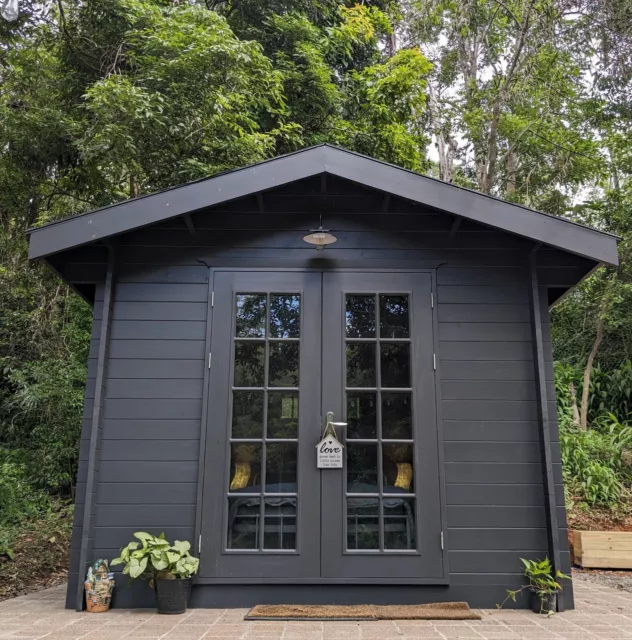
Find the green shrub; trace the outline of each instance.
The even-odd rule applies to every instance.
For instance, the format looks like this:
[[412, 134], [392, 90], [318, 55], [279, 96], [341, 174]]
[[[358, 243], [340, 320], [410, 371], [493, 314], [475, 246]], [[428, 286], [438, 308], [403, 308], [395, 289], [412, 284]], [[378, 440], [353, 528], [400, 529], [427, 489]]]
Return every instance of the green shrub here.
[[629, 481], [630, 473], [623, 456], [632, 438], [632, 430], [626, 425], [609, 424], [608, 428], [581, 430], [569, 425], [568, 415], [561, 414], [560, 427], [560, 440], [564, 481], [573, 494], [589, 504], [613, 508], [618, 505], [626, 493], [625, 484]]
[[[605, 415], [610, 414], [617, 417], [623, 422], [632, 420], [632, 363], [629, 359], [613, 370], [603, 370], [598, 366], [594, 366], [591, 376], [588, 404], [588, 420], [590, 424], [601, 421]], [[571, 401], [569, 387], [573, 383], [579, 403], [582, 394], [584, 366], [575, 366], [567, 363], [555, 362], [555, 380], [558, 411], [563, 411], [570, 408]]]
[[0, 448], [0, 526], [6, 534], [7, 527], [20, 523], [25, 518], [37, 516], [45, 512], [50, 507], [50, 501], [47, 494], [36, 488], [30, 483], [25, 451], [19, 450], [10, 450]]

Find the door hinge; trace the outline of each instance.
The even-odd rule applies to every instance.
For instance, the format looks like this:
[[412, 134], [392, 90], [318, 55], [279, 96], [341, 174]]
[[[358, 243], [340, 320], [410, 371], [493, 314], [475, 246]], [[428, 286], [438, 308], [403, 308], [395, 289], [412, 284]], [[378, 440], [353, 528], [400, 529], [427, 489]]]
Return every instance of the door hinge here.
[[202, 539], [202, 535], [200, 533], [198, 541], [198, 554], [202, 553], [201, 552]]
[[444, 550], [444, 534], [442, 530], [440, 537], [441, 545], [441, 550]]
[[212, 354], [213, 353], [209, 352], [208, 359], [208, 366], [209, 370], [211, 368]]
[[432, 291], [430, 295], [431, 299], [431, 308], [434, 308], [434, 295]]
[[433, 368], [436, 372], [437, 365], [436, 367], [436, 355], [437, 354], [433, 353]]
[[211, 306], [213, 309], [214, 305], [214, 291], [212, 291], [211, 294]]

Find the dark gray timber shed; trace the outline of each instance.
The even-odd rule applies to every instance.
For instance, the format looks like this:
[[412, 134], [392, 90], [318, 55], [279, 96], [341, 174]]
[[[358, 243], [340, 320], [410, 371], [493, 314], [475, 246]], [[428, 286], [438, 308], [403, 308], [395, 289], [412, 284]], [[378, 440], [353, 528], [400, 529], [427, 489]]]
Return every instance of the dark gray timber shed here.
[[[248, 606], [263, 603], [410, 603], [462, 599], [477, 607], [493, 607], [522, 582], [520, 558], [550, 557], [557, 569], [570, 571], [549, 326], [549, 307], [602, 263], [617, 265], [617, 237], [333, 147], [323, 145], [30, 230], [30, 258], [43, 261], [95, 308], [85, 404], [67, 606], [82, 608], [82, 575], [95, 558], [114, 558], [137, 530], [190, 541], [201, 561], [190, 604], [200, 607]], [[326, 413], [332, 412], [343, 448], [342, 467], [317, 468]], [[151, 606], [153, 595], [145, 585], [130, 585], [118, 575], [115, 607]], [[319, 252], [303, 239], [322, 224], [337, 241]], [[559, 607], [573, 608], [572, 586], [566, 585]]]

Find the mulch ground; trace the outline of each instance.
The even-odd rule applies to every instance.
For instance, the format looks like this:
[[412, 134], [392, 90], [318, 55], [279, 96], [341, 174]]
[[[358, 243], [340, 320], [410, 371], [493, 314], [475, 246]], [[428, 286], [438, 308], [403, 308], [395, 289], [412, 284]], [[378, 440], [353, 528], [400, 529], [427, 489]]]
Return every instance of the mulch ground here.
[[20, 531], [11, 543], [15, 558], [11, 560], [6, 556], [0, 556], [0, 601], [48, 588], [63, 583], [67, 580], [69, 561], [70, 537], [72, 526], [72, 510], [64, 509], [40, 520], [29, 521], [20, 526]]

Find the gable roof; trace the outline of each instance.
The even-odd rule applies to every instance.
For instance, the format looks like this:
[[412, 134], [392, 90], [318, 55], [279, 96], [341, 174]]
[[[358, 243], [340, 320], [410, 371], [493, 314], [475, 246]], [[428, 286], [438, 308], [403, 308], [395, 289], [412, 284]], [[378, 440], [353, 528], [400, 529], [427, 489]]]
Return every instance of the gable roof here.
[[341, 148], [323, 144], [173, 188], [116, 204], [29, 230], [29, 259], [40, 259], [67, 250], [104, 240], [112, 236], [180, 216], [188, 213], [321, 174], [329, 174], [467, 219], [514, 234], [603, 263], [618, 265], [616, 236], [551, 215], [540, 212], [432, 178]]

